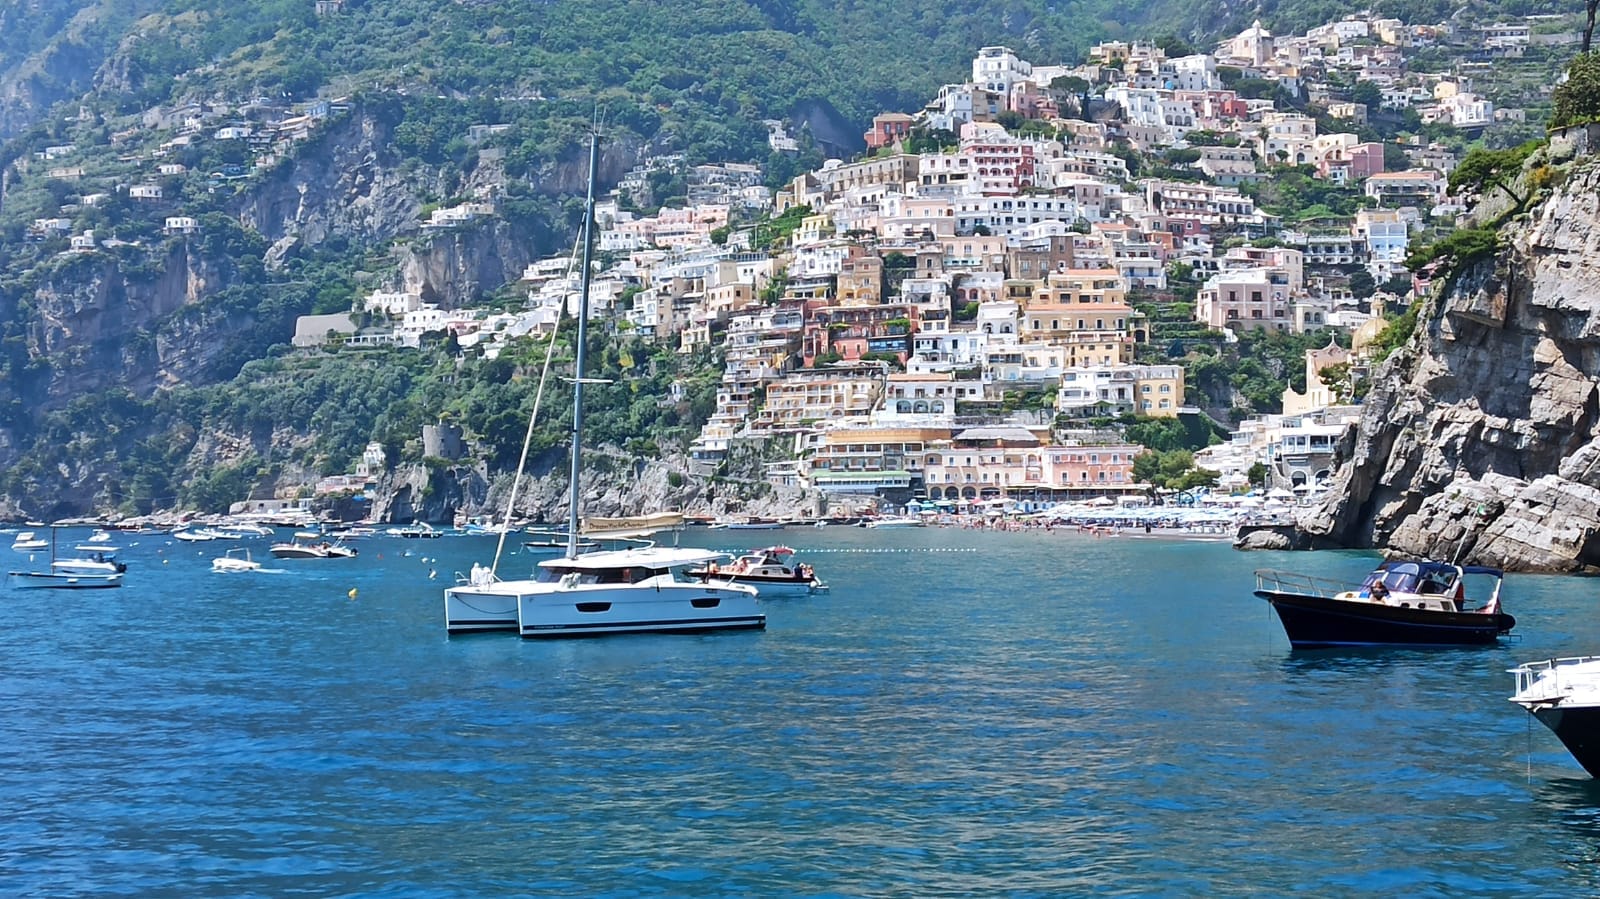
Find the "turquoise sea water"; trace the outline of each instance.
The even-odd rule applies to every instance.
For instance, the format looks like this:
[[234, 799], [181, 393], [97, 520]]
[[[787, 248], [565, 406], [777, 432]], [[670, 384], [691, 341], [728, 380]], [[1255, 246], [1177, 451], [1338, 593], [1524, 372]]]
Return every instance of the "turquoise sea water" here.
[[486, 556], [493, 538], [369, 539], [356, 561], [267, 561], [285, 573], [212, 574], [208, 561], [227, 547], [135, 537], [126, 587], [105, 592], [0, 590], [0, 895], [123, 895], [1228, 895], [1594, 895], [1600, 892], [1600, 791], [1548, 732], [1507, 701], [1515, 662], [1600, 651], [1600, 581], [1530, 576], [1509, 578], [1505, 605], [1519, 619], [1518, 640], [1481, 650], [1291, 652], [1268, 606], [1251, 595], [1254, 567], [1359, 577], [1373, 562], [1361, 554], [1241, 554], [1226, 546], [1078, 535], [833, 529], [770, 533], [692, 532], [686, 542], [733, 549], [784, 539], [833, 586], [830, 595], [768, 601], [765, 632], [530, 642], [509, 634], [445, 637], [440, 593], [455, 572]]

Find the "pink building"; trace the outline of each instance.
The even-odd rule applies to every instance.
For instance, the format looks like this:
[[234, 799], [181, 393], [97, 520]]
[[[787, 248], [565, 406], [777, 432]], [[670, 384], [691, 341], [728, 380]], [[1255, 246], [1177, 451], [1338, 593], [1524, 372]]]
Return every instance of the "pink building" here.
[[1372, 175], [1384, 172], [1384, 157], [1383, 144], [1379, 142], [1367, 142], [1335, 150], [1318, 160], [1317, 167], [1318, 176], [1338, 183], [1353, 184], [1364, 180]]
[[971, 173], [982, 195], [1013, 195], [1023, 188], [1035, 186], [1036, 161], [1033, 145], [1009, 140], [979, 140], [963, 141], [958, 155], [971, 160]]
[[908, 135], [914, 120], [910, 115], [890, 112], [880, 114], [872, 119], [872, 128], [863, 134], [868, 148], [874, 150], [893, 145], [897, 143]]

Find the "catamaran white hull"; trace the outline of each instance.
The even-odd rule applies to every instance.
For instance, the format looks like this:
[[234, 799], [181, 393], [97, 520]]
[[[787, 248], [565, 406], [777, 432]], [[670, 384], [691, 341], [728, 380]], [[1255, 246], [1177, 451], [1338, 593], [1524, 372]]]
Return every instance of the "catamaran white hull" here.
[[517, 595], [518, 629], [522, 636], [530, 638], [665, 631], [700, 631], [765, 628], [765, 614], [759, 610], [753, 590], [735, 587], [675, 583], [652, 589], [636, 585], [616, 590], [602, 586], [582, 586], [553, 590], [543, 589]]
[[699, 631], [764, 628], [766, 615], [757, 608], [755, 596], [743, 589], [691, 584], [664, 585], [659, 589], [641, 589], [637, 586], [620, 589], [598, 586], [563, 588], [527, 582], [533, 589], [520, 592], [513, 583], [502, 582], [483, 587], [457, 587], [446, 590], [445, 603], [448, 633], [515, 631], [526, 637], [543, 637], [660, 631]]
[[461, 586], [445, 590], [445, 609], [447, 632], [456, 633], [495, 631], [518, 631], [517, 600], [516, 595], [491, 585], [483, 587]]
[[10, 578], [12, 586], [19, 589], [53, 588], [58, 589], [83, 589], [120, 587], [123, 575], [119, 573], [103, 574], [10, 572]]

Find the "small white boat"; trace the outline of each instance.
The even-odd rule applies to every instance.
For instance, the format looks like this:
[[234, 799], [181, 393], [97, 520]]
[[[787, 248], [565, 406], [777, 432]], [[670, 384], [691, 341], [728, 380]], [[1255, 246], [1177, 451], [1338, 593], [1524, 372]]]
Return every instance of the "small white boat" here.
[[869, 520], [863, 523], [865, 527], [877, 529], [892, 528], [920, 528], [926, 526], [926, 522], [920, 518], [903, 516], [901, 517], [889, 517]]
[[229, 549], [224, 556], [213, 559], [212, 566], [213, 571], [220, 572], [244, 572], [260, 570], [261, 564], [253, 561], [248, 548]]
[[111, 588], [121, 586], [125, 565], [103, 556], [90, 559], [62, 560], [55, 559], [54, 540], [55, 533], [52, 529], [52, 539], [44, 542], [51, 550], [51, 562], [48, 571], [13, 571], [9, 573], [11, 585], [20, 589], [52, 588], [61, 589]]
[[112, 556], [102, 552], [96, 552], [85, 558], [57, 559], [51, 562], [51, 571], [90, 574], [120, 574], [126, 572], [126, 564], [115, 560]]
[[174, 531], [171, 536], [177, 540], [187, 542], [206, 542], [218, 539], [214, 533], [209, 532], [205, 529], [191, 530], [186, 529], [184, 530]]
[[396, 536], [404, 538], [436, 538], [441, 537], [442, 533], [425, 522], [416, 522], [410, 525], [388, 528], [384, 533], [389, 536]]
[[[568, 535], [563, 531], [548, 530], [544, 531], [530, 531], [525, 534], [530, 538], [521, 542], [525, 552], [532, 554], [564, 554], [568, 547]], [[600, 548], [597, 543], [581, 537], [577, 544], [577, 552], [582, 553], [592, 552]]]
[[35, 531], [22, 531], [17, 534], [12, 544], [12, 549], [17, 551], [26, 552], [49, 548], [51, 543], [47, 540], [37, 537]]
[[275, 558], [296, 559], [354, 558], [359, 552], [353, 547], [349, 547], [338, 541], [316, 540], [317, 535], [300, 534], [295, 535], [296, 539], [289, 542], [273, 544], [269, 550]]
[[828, 587], [817, 579], [810, 565], [791, 563], [795, 550], [785, 546], [773, 546], [746, 553], [724, 566], [714, 562], [700, 568], [688, 570], [688, 575], [712, 582], [722, 581], [755, 587], [761, 596], [806, 594], [828, 592]]
[[79, 552], [98, 553], [103, 553], [109, 556], [119, 552], [121, 548], [107, 543], [101, 543], [88, 542], [75, 545], [73, 549]]
[[41, 588], [74, 589], [113, 588], [121, 586], [123, 573], [39, 572], [10, 572], [9, 576], [13, 587], [20, 589], [36, 589]]

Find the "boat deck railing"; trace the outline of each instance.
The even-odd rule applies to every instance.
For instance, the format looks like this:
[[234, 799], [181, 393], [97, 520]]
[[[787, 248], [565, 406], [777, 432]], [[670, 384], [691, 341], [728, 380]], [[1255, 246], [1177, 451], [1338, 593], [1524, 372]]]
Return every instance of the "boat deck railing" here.
[[1257, 592], [1287, 593], [1325, 598], [1333, 598], [1342, 593], [1360, 589], [1360, 584], [1310, 576], [1298, 573], [1272, 569], [1255, 570]]
[[1600, 685], [1600, 655], [1558, 658], [1525, 663], [1507, 671], [1516, 677], [1517, 685], [1514, 700], [1539, 702], [1559, 699], [1579, 689], [1592, 690]]

